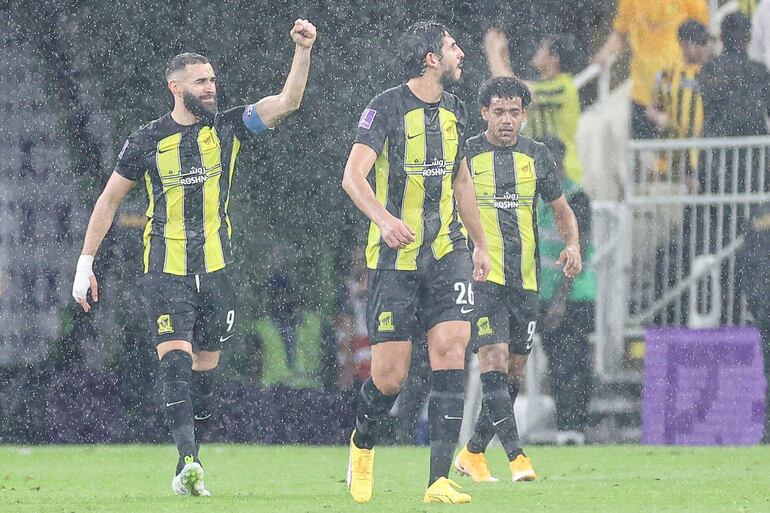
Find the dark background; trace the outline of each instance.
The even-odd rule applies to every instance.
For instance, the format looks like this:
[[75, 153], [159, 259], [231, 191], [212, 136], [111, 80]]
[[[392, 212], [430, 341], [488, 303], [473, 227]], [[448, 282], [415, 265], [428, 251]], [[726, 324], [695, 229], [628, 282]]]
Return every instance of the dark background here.
[[[178, 52], [193, 51], [209, 56], [217, 73], [221, 108], [254, 101], [281, 90], [294, 50], [288, 33], [295, 18], [308, 18], [319, 30], [303, 107], [272, 132], [261, 136], [242, 150], [231, 203], [235, 249], [242, 277], [239, 283], [239, 341], [223, 361], [223, 376], [236, 387], [253, 383], [259, 363], [259, 348], [252, 345], [248, 326], [264, 312], [264, 282], [278, 268], [295, 275], [303, 303], [330, 318], [335, 312], [339, 288], [349, 269], [350, 257], [364, 239], [366, 222], [340, 189], [342, 171], [360, 112], [372, 96], [403, 81], [397, 55], [400, 34], [415, 21], [431, 18], [446, 24], [466, 54], [464, 80], [453, 91], [468, 102], [470, 113], [478, 112], [474, 93], [487, 74], [482, 47], [484, 31], [495, 23], [509, 34], [514, 70], [528, 76], [526, 65], [538, 41], [552, 32], [573, 32], [587, 54], [596, 47], [606, 33], [615, 2], [598, 0], [486, 2], [428, 0], [412, 2], [332, 1], [190, 1], [162, 3], [134, 0], [87, 2], [41, 1], [0, 2], [0, 11], [9, 28], [2, 41], [5, 53], [26, 52], [33, 56], [31, 72], [42, 82], [46, 94], [43, 109], [56, 114], [49, 137], [61, 141], [67, 154], [68, 172], [81, 191], [74, 209], [87, 217], [112, 168], [117, 152], [130, 132], [167, 112], [173, 104], [162, 74], [166, 60]], [[144, 314], [134, 286], [139, 273], [144, 192], [138, 187], [123, 205], [120, 216], [99, 253], [95, 269], [102, 285], [101, 302], [90, 317], [83, 315], [68, 298], [75, 261], [86, 226], [74, 226], [62, 239], [61, 273], [56, 279], [60, 337], [42, 341], [49, 348], [40, 359], [0, 364], [0, 442], [98, 441], [119, 430], [118, 440], [151, 440], [160, 435], [154, 400], [155, 357], [146, 332]], [[90, 431], [52, 436], [51, 425], [73, 410], [99, 412]], [[106, 397], [120, 397], [119, 407], [106, 418], [101, 405]], [[469, 132], [480, 130], [480, 117], [473, 115]], [[39, 148], [48, 144], [44, 139], [25, 142]], [[18, 183], [24, 183], [24, 169], [19, 169]], [[105, 123], [112, 129], [105, 137], [102, 127]], [[53, 431], [67, 432], [64, 424]]]

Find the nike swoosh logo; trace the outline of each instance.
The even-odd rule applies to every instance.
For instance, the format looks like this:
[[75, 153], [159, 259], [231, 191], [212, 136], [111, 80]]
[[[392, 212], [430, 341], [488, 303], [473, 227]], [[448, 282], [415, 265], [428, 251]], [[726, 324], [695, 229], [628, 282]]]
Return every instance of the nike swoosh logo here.
[[201, 421], [206, 420], [211, 417], [211, 414], [208, 415], [204, 416], [202, 416], [194, 415], [194, 420], [196, 420]]
[[510, 417], [506, 417], [498, 421], [494, 422], [492, 422], [493, 426], [495, 427], [503, 422], [509, 418]]
[[407, 134], [407, 139], [409, 139], [410, 140], [415, 138], [419, 136], [421, 134], [417, 134], [411, 135]]
[[462, 417], [454, 417], [446, 415], [444, 415], [444, 419], [447, 420], [462, 420]]
[[466, 314], [474, 311], [474, 308], [466, 309], [466, 307], [462, 307], [461, 309], [461, 313], [464, 314]]
[[168, 407], [179, 404], [186, 402], [186, 400], [183, 400], [179, 401], [170, 403], [166, 403], [165, 406]]
[[226, 337], [220, 337], [219, 341], [221, 342], [225, 342], [226, 341], [235, 335], [233, 334], [230, 335]]
[[162, 150], [158, 149], [158, 154], [162, 154], [172, 150], [176, 148], [169, 148]]

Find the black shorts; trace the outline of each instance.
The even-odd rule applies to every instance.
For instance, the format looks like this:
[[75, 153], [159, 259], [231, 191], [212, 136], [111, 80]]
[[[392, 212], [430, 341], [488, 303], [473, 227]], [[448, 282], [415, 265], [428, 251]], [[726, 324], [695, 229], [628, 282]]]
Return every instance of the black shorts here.
[[539, 302], [537, 292], [523, 290], [519, 287], [502, 286], [491, 282], [485, 282], [476, 284], [476, 307], [472, 329], [471, 348], [476, 353], [481, 346], [508, 342], [510, 353], [525, 355], [530, 354], [536, 330]]
[[470, 321], [474, 298], [472, 279], [472, 263], [469, 251], [456, 249], [436, 262], [431, 254], [419, 261], [417, 271], [382, 270], [369, 270], [368, 279], [367, 325], [371, 343], [410, 340], [418, 333], [425, 333], [440, 322], [458, 320]]
[[215, 272], [196, 275], [179, 276], [163, 273], [146, 273], [142, 281], [148, 320], [155, 344], [173, 340], [182, 340], [192, 343], [196, 350], [217, 351], [235, 334], [235, 296], [231, 281], [232, 271], [229, 267]]

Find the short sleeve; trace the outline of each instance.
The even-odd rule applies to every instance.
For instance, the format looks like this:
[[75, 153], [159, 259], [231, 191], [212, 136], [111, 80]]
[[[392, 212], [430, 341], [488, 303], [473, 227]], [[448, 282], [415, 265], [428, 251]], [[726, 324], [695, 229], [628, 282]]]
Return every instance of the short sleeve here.
[[563, 193], [560, 181], [557, 175], [557, 164], [551, 152], [542, 144], [536, 162], [536, 167], [538, 175], [537, 182], [538, 192], [544, 200], [549, 203], [559, 198]]
[[388, 118], [386, 110], [386, 104], [382, 96], [378, 96], [369, 103], [360, 116], [354, 143], [364, 144], [370, 147], [379, 155], [383, 148], [388, 132]]
[[118, 155], [117, 161], [115, 167], [115, 172], [128, 179], [134, 181], [139, 181], [147, 168], [143, 161], [141, 149], [136, 136], [132, 135], [124, 143], [121, 150]]
[[632, 2], [628, 0], [619, 0], [617, 11], [613, 24], [613, 29], [621, 34], [625, 34], [629, 33], [633, 22], [633, 12]]

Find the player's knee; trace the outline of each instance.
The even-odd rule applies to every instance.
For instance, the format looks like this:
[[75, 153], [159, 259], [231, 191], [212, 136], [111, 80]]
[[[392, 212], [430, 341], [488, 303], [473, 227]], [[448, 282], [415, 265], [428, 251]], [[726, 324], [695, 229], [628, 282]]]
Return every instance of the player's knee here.
[[372, 376], [375, 385], [383, 395], [396, 395], [401, 389], [408, 376], [408, 369], [403, 368], [401, 367], [393, 366], [385, 369]]
[[201, 351], [193, 355], [193, 363], [192, 370], [201, 372], [213, 370], [218, 367], [221, 352]]
[[478, 352], [480, 372], [496, 372], [508, 373], [509, 367], [509, 355], [507, 342], [502, 344], [494, 344], [480, 347]]
[[463, 369], [465, 360], [466, 348], [466, 341], [457, 337], [453, 337], [440, 342], [429, 349], [431, 365], [434, 370], [439, 369]]

